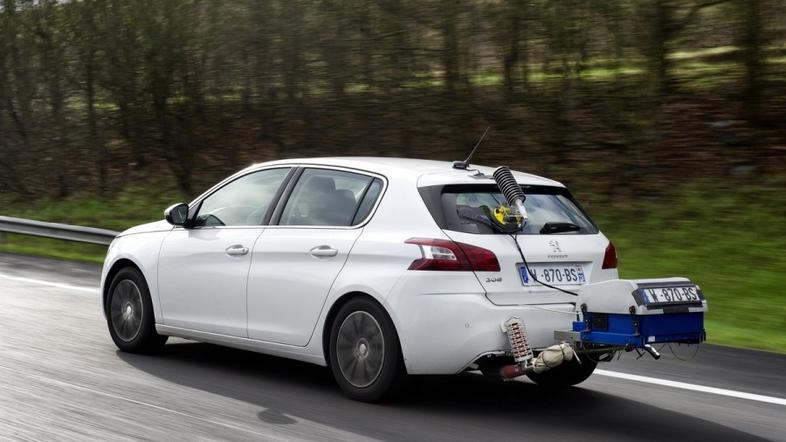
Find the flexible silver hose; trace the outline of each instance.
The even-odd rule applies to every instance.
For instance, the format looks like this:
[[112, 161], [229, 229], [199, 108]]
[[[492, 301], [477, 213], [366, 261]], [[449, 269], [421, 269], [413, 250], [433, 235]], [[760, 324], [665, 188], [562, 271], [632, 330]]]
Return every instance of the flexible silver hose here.
[[512, 173], [510, 169], [506, 166], [500, 166], [493, 172], [493, 176], [497, 184], [508, 203], [522, 218], [521, 226], [526, 223], [528, 218], [523, 203], [525, 201], [526, 197]]
[[510, 169], [506, 166], [501, 166], [493, 171], [493, 176], [498, 186], [505, 197], [509, 204], [513, 205], [516, 200], [525, 201], [525, 196], [519, 185], [515, 179]]

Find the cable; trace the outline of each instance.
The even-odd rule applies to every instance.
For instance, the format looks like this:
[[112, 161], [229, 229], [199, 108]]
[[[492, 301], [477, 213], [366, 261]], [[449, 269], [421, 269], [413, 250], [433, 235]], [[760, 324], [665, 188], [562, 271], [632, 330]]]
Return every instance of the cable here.
[[[527, 307], [540, 310], [552, 312], [556, 313], [567, 314], [573, 316], [577, 314], [573, 311], [566, 311], [551, 309], [535, 305], [527, 305]], [[574, 305], [574, 303], [573, 303], [569, 303], [567, 304]]]
[[567, 294], [578, 297], [578, 293], [556, 287], [538, 280], [536, 276], [530, 269], [524, 254], [517, 240], [517, 234], [510, 234], [522, 259], [524, 267], [533, 280], [540, 284], [544, 286]]

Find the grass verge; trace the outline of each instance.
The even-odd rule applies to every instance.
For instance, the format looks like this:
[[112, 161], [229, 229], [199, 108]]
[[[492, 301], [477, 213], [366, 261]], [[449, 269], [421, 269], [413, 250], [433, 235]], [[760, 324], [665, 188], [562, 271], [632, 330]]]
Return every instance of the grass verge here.
[[643, 203], [619, 212], [606, 213], [599, 222], [605, 233], [614, 243], [618, 251], [621, 278], [685, 276], [699, 284], [708, 300], [709, 308], [705, 323], [709, 342], [733, 346], [786, 352], [786, 305], [783, 301], [786, 283], [786, 216], [778, 189], [755, 187], [728, 192], [706, 188], [686, 190], [677, 201], [670, 203]]

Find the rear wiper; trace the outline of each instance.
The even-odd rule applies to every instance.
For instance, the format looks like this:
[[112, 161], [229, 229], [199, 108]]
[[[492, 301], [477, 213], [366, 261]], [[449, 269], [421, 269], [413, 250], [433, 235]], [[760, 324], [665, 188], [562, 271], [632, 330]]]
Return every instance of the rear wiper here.
[[540, 234], [552, 234], [557, 233], [577, 231], [581, 230], [581, 227], [573, 223], [567, 222], [549, 222], [544, 224], [540, 231]]

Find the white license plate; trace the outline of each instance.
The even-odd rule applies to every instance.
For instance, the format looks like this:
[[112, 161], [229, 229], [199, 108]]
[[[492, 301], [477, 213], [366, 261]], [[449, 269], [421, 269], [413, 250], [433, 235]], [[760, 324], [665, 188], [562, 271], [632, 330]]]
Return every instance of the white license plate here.
[[691, 304], [696, 303], [700, 305], [704, 299], [702, 292], [694, 285], [688, 286], [652, 287], [644, 287], [639, 289], [644, 304], [650, 306], [660, 306], [680, 304]]
[[577, 263], [537, 263], [529, 265], [529, 273], [525, 265], [519, 263], [518, 267], [522, 283], [527, 286], [538, 285], [537, 281], [535, 281], [530, 273], [534, 274], [538, 281], [545, 283], [551, 285], [578, 285], [585, 284], [587, 280], [583, 264]]

